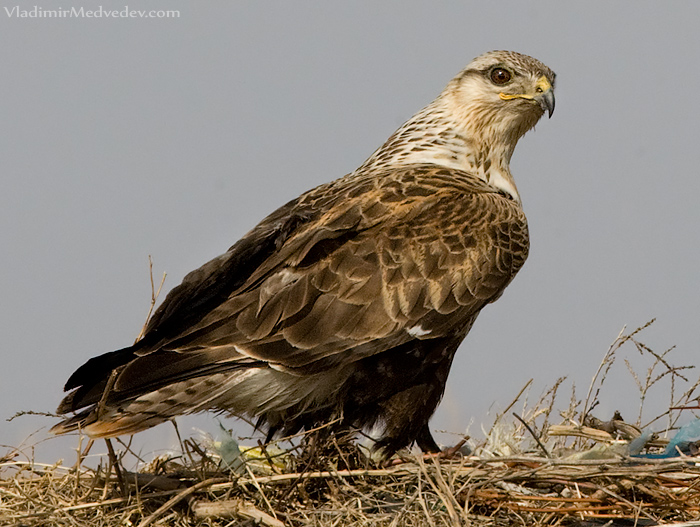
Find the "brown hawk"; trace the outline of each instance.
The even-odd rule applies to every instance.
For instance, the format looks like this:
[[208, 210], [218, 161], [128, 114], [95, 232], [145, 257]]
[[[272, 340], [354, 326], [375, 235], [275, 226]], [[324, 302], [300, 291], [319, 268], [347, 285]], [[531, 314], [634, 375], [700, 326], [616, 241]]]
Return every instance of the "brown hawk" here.
[[555, 74], [538, 60], [515, 52], [493, 51], [476, 58], [448, 84], [441, 94], [402, 126], [353, 173], [309, 191], [270, 214], [225, 253], [192, 272], [172, 290], [151, 319], [144, 337], [132, 346], [90, 359], [68, 379], [58, 413], [76, 412], [51, 429], [55, 434], [80, 429], [95, 438], [135, 433], [182, 414], [212, 410], [256, 418], [271, 439], [275, 433], [293, 433], [339, 418], [343, 426], [380, 429], [378, 445], [387, 455], [415, 442], [425, 451], [438, 450], [427, 425], [442, 396], [453, 356], [483, 307], [497, 300], [526, 260], [529, 245], [527, 225], [509, 163], [517, 142], [546, 112], [553, 113]]

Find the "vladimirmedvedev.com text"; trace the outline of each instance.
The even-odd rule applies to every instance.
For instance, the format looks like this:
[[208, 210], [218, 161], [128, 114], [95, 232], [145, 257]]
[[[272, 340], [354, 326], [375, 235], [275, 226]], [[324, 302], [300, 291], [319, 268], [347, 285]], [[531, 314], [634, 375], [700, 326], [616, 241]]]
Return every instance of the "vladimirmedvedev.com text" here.
[[127, 6], [117, 9], [107, 9], [102, 6], [99, 6], [88, 9], [84, 7], [77, 7], [53, 9], [45, 9], [36, 5], [29, 9], [23, 9], [18, 5], [11, 7], [3, 6], [6, 15], [11, 18], [180, 18], [180, 10], [137, 10], [131, 9]]

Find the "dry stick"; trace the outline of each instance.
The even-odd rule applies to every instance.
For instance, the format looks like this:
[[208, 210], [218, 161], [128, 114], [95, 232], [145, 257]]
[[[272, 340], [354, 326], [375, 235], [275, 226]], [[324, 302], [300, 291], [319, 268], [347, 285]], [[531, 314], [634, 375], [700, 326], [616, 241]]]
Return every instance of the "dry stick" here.
[[120, 437], [115, 437], [115, 439], [118, 443], [124, 447], [124, 452], [121, 456], [122, 458], [128, 453], [135, 457], [140, 463], [145, 464], [147, 463], [139, 454], [131, 449], [131, 446], [133, 442], [134, 436], [130, 434], [128, 443], [125, 443]]
[[83, 436], [81, 433], [79, 436], [79, 441], [78, 445], [76, 449], [77, 457], [76, 463], [74, 466], [75, 473], [74, 488], [74, 494], [73, 499], [77, 501], [80, 485], [80, 467], [82, 463], [82, 446]]
[[433, 460], [437, 468], [434, 482], [428, 473], [422, 457], [417, 457], [421, 471], [425, 476], [426, 480], [445, 507], [448, 513], [452, 525], [457, 526], [462, 525], [452, 502], [456, 502], [451, 492], [442, 478], [436, 456]]
[[192, 439], [187, 439], [183, 442], [186, 449], [186, 454], [193, 466], [198, 466], [192, 455], [192, 451], [196, 452], [200, 456], [201, 460], [198, 467], [197, 473], [201, 479], [205, 479], [205, 462], [215, 467], [218, 466], [216, 462]]
[[441, 489], [446, 497], [441, 499], [445, 502], [451, 519], [456, 526], [462, 525], [456, 510], [457, 508], [462, 514], [465, 522], [469, 522], [469, 518], [467, 513], [463, 511], [456, 499], [453, 492], [448, 485], [442, 473], [441, 466], [437, 458], [432, 458], [436, 469], [436, 475], [435, 480], [437, 484]]
[[[645, 324], [639, 327], [627, 335], [623, 334], [627, 326], [624, 326], [613, 343], [611, 344], [591, 382], [582, 413], [581, 421], [583, 421], [588, 414], [597, 403], [596, 400], [599, 394], [606, 376], [614, 361], [611, 360], [614, 355], [626, 342], [631, 341], [636, 345], [639, 343], [632, 337], [647, 328], [657, 320], [653, 318]], [[590, 398], [597, 380], [602, 371], [603, 373], [600, 383], [593, 398], [595, 402], [589, 407]], [[653, 355], [657, 355], [652, 352]]]
[[464, 456], [460, 461], [460, 465], [457, 469], [452, 471], [452, 476], [450, 479], [450, 487], [452, 496], [456, 503], [460, 513], [465, 520], [466, 524], [470, 525], [471, 517], [469, 513], [469, 492], [465, 497], [464, 502], [464, 506], [462, 506], [457, 498], [460, 495], [461, 491], [471, 483], [474, 474], [473, 470], [467, 477], [467, 481], [460, 487], [460, 491], [455, 488], [458, 482], [457, 479], [465, 467], [466, 459]]
[[252, 480], [253, 484], [256, 488], [260, 494], [271, 513], [277, 520], [275, 511], [262, 489], [262, 488], [257, 481], [255, 476], [248, 464], [246, 464], [245, 467]]
[[[554, 409], [554, 406], [559, 388], [561, 385], [568, 377], [559, 377], [556, 381], [540, 398], [535, 407], [535, 410], [540, 409], [537, 414], [543, 414], [544, 418], [541, 429], [545, 432], [549, 424], [549, 418]], [[549, 397], [549, 402], [547, 405], [547, 400]]]
[[[320, 479], [342, 477], [392, 477], [409, 475], [419, 473], [419, 466], [405, 464], [389, 468], [381, 469], [358, 469], [279, 474], [268, 476], [255, 477], [256, 484], [271, 484], [284, 482], [292, 480]], [[492, 463], [501, 464], [510, 462], [533, 463], [541, 463], [540, 471], [545, 468], [558, 469], [565, 469], [569, 467], [589, 467], [595, 471], [599, 467], [604, 467], [605, 474], [611, 474], [614, 467], [626, 474], [639, 472], [633, 467], [625, 467], [630, 461], [609, 459], [599, 460], [582, 460], [562, 461], [540, 457], [514, 456], [485, 459], [478, 460], [479, 465], [487, 465]], [[688, 464], [674, 459], [645, 460], [644, 465], [658, 466], [666, 470], [674, 470], [683, 468]], [[212, 490], [224, 490], [237, 485], [254, 484], [253, 480], [246, 478], [241, 478], [234, 482], [228, 482], [214, 485]], [[462, 474], [479, 474], [479, 469], [475, 467], [464, 467], [457, 470]], [[686, 458], [686, 460], [693, 460], [699, 458]], [[650, 471], [644, 473], [650, 475], [654, 473]]]
[[[123, 498], [124, 497], [105, 500], [101, 500], [97, 502], [90, 502], [81, 504], [62, 507], [43, 512], [36, 512], [14, 517], [16, 519], [26, 519], [39, 516], [49, 515], [56, 512], [71, 512], [103, 507], [128, 503], [129, 497]], [[141, 496], [141, 500], [167, 496], [171, 496], [177, 492], [181, 492], [180, 490], [176, 491], [171, 490], [146, 494]], [[0, 493], [11, 495], [14, 497], [22, 497], [10, 493], [0, 488]]]
[[269, 527], [285, 527], [283, 522], [256, 508], [252, 503], [246, 502], [240, 499], [234, 499], [232, 500], [223, 500], [214, 502], [198, 501], [194, 501], [191, 505], [192, 511], [196, 519], [219, 518], [233, 518], [240, 517], [255, 521], [256, 525], [259, 524]]
[[281, 473], [278, 467], [274, 463], [274, 461], [267, 450], [265, 444], [259, 439], [257, 440], [258, 446], [266, 459], [272, 471], [277, 474]]
[[688, 522], [677, 523], [667, 524], [663, 524], [663, 527], [700, 527], [700, 521], [690, 521]]
[[429, 511], [426, 503], [424, 498], [422, 489], [423, 487], [422, 482], [423, 478], [422, 477], [424, 473], [423, 471], [418, 471], [418, 493], [419, 501], [424, 512], [426, 518], [431, 527], [436, 527], [436, 525], [432, 518], [432, 516]]
[[[579, 496], [577, 497], [582, 497], [579, 486], [577, 482], [574, 482], [574, 486], [576, 493]], [[581, 521], [584, 521], [585, 520], [584, 513], [583, 511], [579, 511], [578, 514]]]
[[642, 509], [641, 505], [637, 505], [630, 501], [615, 493], [604, 487], [599, 485], [595, 485], [599, 490], [624, 503], [631, 507], [633, 511], [635, 511], [637, 515], [644, 515], [649, 519], [653, 521], [658, 523], [658, 518], [656, 518]]
[[416, 490], [410, 498], [410, 499], [406, 501], [401, 510], [396, 514], [389, 527], [398, 527], [399, 523], [402, 519], [402, 517], [406, 511], [408, 511], [410, 506], [417, 500], [418, 496], [418, 490]]
[[90, 495], [91, 496], [93, 492], [97, 488], [99, 481], [99, 476], [102, 469], [102, 464], [100, 463], [91, 478], [91, 482], [87, 491], [83, 493], [83, 499], [87, 499]]
[[175, 418], [173, 418], [169, 420], [170, 422], [173, 426], [177, 437], [181, 452], [184, 454], [185, 452], [184, 444], [180, 434], [178, 426], [176, 421]]
[[13, 481], [14, 487], [18, 490], [22, 497], [37, 506], [42, 506], [46, 508], [51, 508], [51, 506], [44, 502], [34, 498], [27, 493], [26, 490], [21, 487], [16, 479]]
[[332, 437], [333, 444], [335, 448], [346, 467], [350, 467], [350, 464], [347, 459], [342, 450], [338, 444], [337, 439], [335, 434], [332, 434], [331, 439]]
[[286, 493], [282, 496], [282, 501], [285, 501], [291, 494], [296, 485], [301, 481], [303, 476], [313, 461], [318, 449], [318, 445], [319, 433], [314, 436], [309, 435], [314, 432], [330, 426], [334, 423], [340, 421], [341, 417], [330, 422], [308, 431], [309, 437], [312, 442], [310, 450], [308, 454], [308, 459], [299, 476], [298, 480], [295, 484], [290, 486]]
[[[10, 422], [17, 418], [27, 415], [42, 416], [46, 417], [59, 418], [62, 416], [55, 413], [48, 412], [44, 412], [29, 410], [24, 411], [18, 411], [10, 417], [4, 420]], [[34, 431], [29, 437], [37, 433]]]
[[105, 443], [106, 443], [111, 464], [114, 468], [118, 483], [121, 492], [123, 497], [128, 496], [128, 492], [126, 483], [122, 473], [118, 458], [117, 458], [110, 440], [109, 438], [105, 438]]
[[511, 410], [511, 409], [520, 398], [527, 388], [533, 383], [533, 379], [530, 379], [523, 387], [513, 400], [504, 411], [497, 415], [496, 419], [495, 419], [493, 424], [487, 435], [490, 436], [494, 429], [497, 424], [504, 415]]
[[[111, 373], [96, 409], [96, 419], [99, 421], [104, 413], [107, 399], [116, 381], [120, 369], [114, 369]], [[127, 495], [126, 486], [122, 477], [118, 462], [109, 439], [105, 438], [109, 454], [110, 464], [110, 470], [107, 475], [106, 481], [108, 482], [111, 470], [111, 466], [114, 466], [120, 488], [123, 496]]]
[[623, 326], [617, 337], [609, 347], [591, 381], [583, 409], [581, 422], [583, 419], [591, 409], [589, 406], [590, 398], [597, 379], [610, 357], [619, 346], [618, 344], [623, 337], [626, 326]]
[[138, 527], [147, 527], [157, 520], [162, 514], [166, 512], [172, 507], [189, 496], [198, 491], [224, 481], [228, 481], [227, 478], [222, 478], [211, 478], [198, 483], [190, 487], [179, 493], [168, 501], [138, 525]]
[[160, 294], [166, 278], [166, 273], [163, 273], [163, 275], [157, 291], [155, 290], [155, 286], [153, 278], [153, 264], [152, 259], [150, 254], [149, 256], [149, 272], [151, 288], [151, 300], [149, 310], [144, 324], [139, 335], [136, 340], [137, 343], [144, 335], [153, 312], [155, 305]]
[[[415, 474], [419, 471], [417, 467], [411, 468], [401, 465], [397, 468], [379, 469], [355, 469], [331, 471], [321, 471], [281, 474], [266, 476], [256, 477], [255, 480], [258, 484], [263, 484], [283, 482], [293, 480], [320, 479], [342, 477], [377, 477]], [[212, 490], [223, 490], [238, 485], [254, 484], [251, 479], [241, 478], [234, 482], [228, 482], [215, 485]]]
[[[341, 416], [328, 422], [311, 429], [300, 432], [293, 435], [282, 437], [268, 442], [267, 445], [272, 445], [287, 441], [291, 441], [293, 439], [311, 434], [324, 428], [329, 427], [343, 420]], [[249, 424], [256, 426], [250, 421], [245, 421]]]
[[518, 419], [524, 426], [532, 436], [535, 440], [537, 444], [543, 452], [547, 458], [551, 458], [551, 455], [542, 443], [533, 430], [525, 421], [524, 419], [514, 412], [511, 414]]
[[[452, 472], [449, 483], [450, 488], [454, 488], [456, 484], [459, 475], [461, 471], [465, 468], [467, 461], [466, 456], [459, 457], [459, 466], [454, 470]], [[465, 442], [469, 437], [470, 436], [465, 436]], [[461, 448], [461, 444], [460, 446], [459, 448]]]
[[546, 495], [545, 496], [514, 493], [505, 493], [497, 491], [481, 490], [477, 489], [475, 496], [481, 499], [513, 500], [524, 501], [541, 501], [559, 503], [579, 503], [583, 504], [596, 503], [601, 503], [603, 502], [602, 498], [580, 497], [558, 497]]
[[99, 421], [104, 413], [106, 403], [108, 396], [112, 389], [116, 381], [119, 372], [119, 368], [112, 371], [106, 385], [96, 409], [97, 420]]
[[550, 507], [537, 507], [518, 504], [513, 504], [505, 502], [503, 506], [511, 511], [532, 512], [561, 514], [579, 513], [581, 520], [585, 520], [585, 516], [589, 516], [593, 513], [611, 511], [616, 510], [620, 506], [614, 505], [588, 506], [584, 508], [576, 507], [558, 507], [554, 508]]
[[[640, 393], [640, 407], [637, 422], [641, 422], [644, 405], [646, 398], [651, 387], [666, 376], [671, 374], [671, 388], [673, 392], [675, 378], [678, 377], [688, 383], [688, 379], [678, 372], [693, 368], [693, 366], [688, 366], [674, 367], [666, 361], [665, 356], [673, 350], [675, 346], [667, 349], [661, 354], [656, 353], [649, 347], [631, 337], [630, 340], [635, 346], [642, 356], [645, 352], [651, 355], [655, 358], [654, 363], [648, 368], [643, 385], [639, 380], [630, 363], [626, 358], [625, 361], [628, 369], [634, 378]], [[660, 363], [667, 369], [652, 379], [655, 369]], [[671, 399], [674, 399], [672, 394]]]
[[689, 484], [675, 478], [672, 478], [661, 474], [657, 474], [656, 478], [661, 481], [665, 481], [674, 485], [684, 487], [682, 491], [683, 494], [687, 494], [690, 490], [696, 490], [699, 485], [700, 487], [700, 478], [695, 478], [693, 482]]
[[88, 442], [84, 450], [80, 453], [79, 454], [79, 458], [80, 464], [77, 465], [78, 470], [82, 464], [82, 460], [86, 458], [95, 442], [93, 438], [89, 438]]
[[[97, 420], [99, 421], [103, 415], [108, 397], [114, 386], [121, 368], [115, 368], [111, 373], [96, 409]], [[151, 283], [152, 298], [147, 318], [136, 342], [143, 336], [150, 318], [158, 296], [162, 288], [166, 275], [164, 274], [157, 292], [156, 292], [153, 280], [152, 265], [152, 261], [149, 254], [149, 271]], [[127, 488], [116, 456], [110, 440], [105, 438], [111, 463], [114, 467], [117, 477], [120, 489], [124, 497], [127, 496]], [[109, 478], [109, 474], [107, 474], [107, 481]]]
[[455, 495], [459, 496], [461, 494], [466, 490], [464, 498], [464, 505], [462, 508], [463, 511], [468, 514], [470, 508], [469, 504], [472, 496], [472, 492], [478, 490], [473, 486], [473, 482], [475, 478], [476, 471], [475, 470], [468, 474], [465, 482], [461, 486], [460, 488], [456, 490]]

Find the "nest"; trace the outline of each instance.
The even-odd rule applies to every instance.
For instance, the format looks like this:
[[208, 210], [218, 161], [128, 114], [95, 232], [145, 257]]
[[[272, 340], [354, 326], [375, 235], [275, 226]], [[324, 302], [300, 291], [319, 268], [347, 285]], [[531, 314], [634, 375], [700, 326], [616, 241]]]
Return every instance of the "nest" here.
[[[464, 439], [444, 456], [428, 456], [404, 451], [390, 460], [377, 460], [354, 434], [335, 434], [324, 428], [268, 445], [240, 446], [246, 442], [223, 432], [216, 438], [185, 439], [178, 453], [139, 463], [134, 471], [124, 469], [124, 456], [130, 452], [129, 445], [121, 443], [116, 450], [107, 442], [108, 452], [93, 469], [85, 466], [84, 455], [94, 445], [78, 446], [79, 458], [74, 466], [42, 464], [14, 449], [0, 460], [0, 525], [28, 526], [142, 526], [381, 526], [515, 526], [700, 525], [700, 459], [696, 442], [677, 445], [643, 430], [661, 426], [672, 438], [682, 407], [694, 400], [700, 382], [691, 383], [684, 375], [685, 368], [670, 365], [668, 351], [658, 355], [635, 338], [645, 326], [629, 334], [621, 333], [607, 352], [583, 401], [573, 393], [566, 409], [555, 411], [557, 395], [565, 379], [558, 380], [534, 405], [523, 405], [522, 417], [510, 411], [527, 394], [528, 383], [479, 441]], [[605, 422], [593, 416], [605, 377], [622, 345], [629, 345], [652, 362], [643, 375], [634, 374], [641, 396], [640, 415], [649, 390], [667, 381], [671, 409], [644, 425], [628, 423], [617, 414]], [[549, 422], [557, 412], [560, 418], [556, 425]]]

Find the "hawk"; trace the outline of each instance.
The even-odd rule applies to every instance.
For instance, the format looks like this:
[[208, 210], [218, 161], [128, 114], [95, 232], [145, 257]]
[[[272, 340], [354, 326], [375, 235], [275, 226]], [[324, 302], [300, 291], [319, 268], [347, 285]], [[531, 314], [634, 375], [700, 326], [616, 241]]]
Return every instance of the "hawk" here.
[[149, 323], [142, 339], [132, 346], [92, 358], [74, 372], [64, 387], [69, 393], [57, 407], [60, 414], [74, 413], [51, 429], [58, 434], [80, 429], [94, 438], [136, 433], [182, 414], [213, 410], [254, 419], [270, 438], [307, 429], [338, 419], [343, 426], [380, 430], [377, 447], [387, 455], [414, 443], [427, 452], [440, 450], [427, 425], [442, 396], [454, 354], [483, 307], [498, 299], [526, 260], [529, 245], [527, 225], [509, 163], [517, 142], [546, 113], [553, 113], [555, 73], [536, 59], [515, 52], [491, 51], [475, 59], [449, 83], [438, 97], [404, 124], [353, 173], [310, 190], [271, 213], [225, 253], [192, 272], [170, 292]]

